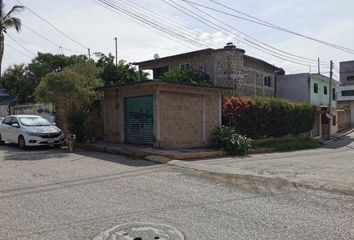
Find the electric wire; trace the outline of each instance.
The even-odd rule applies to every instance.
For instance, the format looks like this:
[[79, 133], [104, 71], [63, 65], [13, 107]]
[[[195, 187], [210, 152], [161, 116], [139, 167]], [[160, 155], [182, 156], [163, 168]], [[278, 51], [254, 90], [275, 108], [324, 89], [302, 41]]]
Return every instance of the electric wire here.
[[[214, 11], [222, 13], [231, 16], [255, 23], [275, 29], [281, 31], [289, 33], [310, 40], [323, 44], [336, 49], [339, 50], [349, 53], [354, 54], [354, 49], [349, 48], [339, 45], [328, 42], [311, 37], [285, 28], [274, 24], [255, 17], [233, 8], [226, 5], [218, 2], [214, 0], [208, 0], [211, 2], [218, 5], [247, 17], [253, 19], [257, 21], [253, 21], [249, 19], [242, 18], [236, 15], [235, 15], [219, 10], [203, 5], [199, 4], [199, 5]], [[197, 4], [198, 3], [193, 2], [193, 4]], [[187, 1], [187, 0], [183, 0], [183, 1]], [[192, 2], [188, 0], [188, 1], [188, 2]]]
[[22, 27], [26, 28], [26, 29], [40, 37], [45, 40], [49, 42], [59, 48], [62, 48], [64, 50], [80, 54], [82, 54], [84, 53], [74, 50], [64, 47], [57, 43], [51, 40], [38, 32], [27, 26], [23, 24], [22, 23]]
[[20, 54], [30, 59], [32, 59], [34, 58], [30, 56], [21, 51], [7, 43], [5, 43], [5, 46], [13, 50], [14, 51], [15, 51]]
[[[227, 26], [232, 29], [238, 33], [243, 35], [267, 47], [285, 54], [293, 56], [292, 59], [306, 61], [313, 63], [317, 63], [319, 61], [317, 60], [311, 59], [287, 52], [272, 46], [268, 44], [258, 40], [255, 38], [241, 31], [219, 19], [204, 11], [197, 7], [193, 6], [194, 5], [187, 3], [190, 1], [181, 0], [193, 8], [199, 11], [218, 22]], [[321, 65], [329, 66], [326, 64], [321, 63]], [[245, 40], [251, 43], [252, 43], [252, 41], [248, 41], [246, 38]], [[288, 56], [282, 55], [283, 56], [287, 57]]]
[[86, 46], [80, 42], [71, 37], [62, 31], [57, 27], [44, 18], [42, 17], [33, 10], [30, 8], [26, 6], [19, 0], [15, 0], [18, 2], [22, 5], [33, 14], [39, 18], [50, 26], [59, 33], [64, 36], [68, 39], [83, 47], [84, 48], [88, 49], [90, 48]]
[[5, 34], [11, 39], [22, 48], [29, 53], [34, 56], [36, 56], [36, 54], [35, 54], [30, 50], [24, 46], [14, 38], [10, 35], [7, 33]]
[[126, 15], [130, 16], [143, 23], [154, 27], [159, 30], [170, 34], [171, 35], [180, 39], [183, 39], [190, 43], [195, 44], [199, 46], [204, 46], [201, 43], [182, 34], [177, 33], [169, 29], [151, 21], [146, 19], [142, 17], [137, 14], [131, 12], [118, 6], [110, 1], [106, 0], [97, 0], [100, 2], [110, 7], [115, 9], [120, 12]]
[[[170, 37], [170, 35], [164, 32], [158, 32], [158, 30], [152, 26], [148, 25], [144, 25], [146, 26], [152, 30], [154, 32], [159, 35], [175, 42], [177, 41], [180, 44], [192, 50], [194, 50], [197, 48], [192, 48], [192, 47], [186, 44], [182, 41], [181, 40]], [[107, 6], [108, 5], [103, 4], [97, 0], [90, 0], [93, 2], [110, 11], [118, 15], [123, 16], [127, 16], [116, 10]], [[140, 26], [142, 26], [141, 22], [138, 21], [134, 18], [130, 16], [127, 17], [133, 22]]]
[[[194, 37], [198, 34], [202, 34], [204, 33], [198, 30], [199, 29], [194, 29], [192, 30], [188, 28], [180, 23], [174, 20], [169, 16], [164, 15], [150, 9], [148, 10], [142, 6], [137, 3], [130, 0], [126, 0], [126, 2], [121, 0], [119, 0], [120, 3], [126, 4], [132, 7], [136, 10], [138, 10], [139, 9], [142, 14], [142, 12], [149, 16], [151, 16], [157, 19], [160, 23], [164, 23], [169, 24], [169, 27], [171, 27], [175, 29], [181, 28], [181, 29], [185, 30], [184, 35], [187, 31], [190, 36]], [[116, 1], [117, 3], [117, 0], [115, 0]]]
[[[212, 22], [205, 18], [176, 3], [172, 0], [170, 0], [170, 2], [165, 1], [167, 0], [162, 0], [162, 1], [176, 9], [197, 20], [198, 21], [203, 23], [213, 29], [218, 31], [222, 31], [219, 29], [223, 29], [223, 33], [244, 44], [253, 48], [254, 48], [280, 59], [300, 65], [305, 66], [317, 66], [313, 64], [307, 64], [293, 60], [289, 59], [289, 57], [282, 57], [281, 54], [275, 52], [271, 50], [267, 49], [263, 47], [258, 44], [254, 43], [251, 44], [247, 42], [245, 42], [237, 38], [237, 36], [234, 32], [231, 36], [228, 30], [221, 26]], [[171, 2], [175, 3], [173, 4], [169, 3]], [[186, 10], [184, 10], [180, 9], [182, 8]], [[185, 12], [188, 11], [192, 13]], [[213, 26], [217, 26], [217, 28], [215, 27]]]

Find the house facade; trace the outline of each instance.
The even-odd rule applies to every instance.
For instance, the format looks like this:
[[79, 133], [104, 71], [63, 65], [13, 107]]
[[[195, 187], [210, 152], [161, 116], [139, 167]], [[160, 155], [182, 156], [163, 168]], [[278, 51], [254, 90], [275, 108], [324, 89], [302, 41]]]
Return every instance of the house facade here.
[[227, 93], [230, 95], [255, 96], [275, 96], [276, 82], [276, 72], [281, 71], [281, 69], [262, 60], [246, 55], [245, 50], [237, 48], [231, 42], [222, 49], [205, 49], [197, 51], [140, 62], [134, 64], [139, 66], [139, 70], [152, 70], [154, 79], [161, 79], [163, 74], [170, 70], [188, 68], [205, 73], [209, 78], [209, 80], [216, 86], [231, 88]]
[[137, 144], [148, 145], [158, 148], [183, 148], [204, 147], [213, 146], [215, 143], [215, 131], [222, 125], [222, 101], [223, 89], [218, 87], [189, 85], [158, 80], [150, 81], [122, 84], [103, 88], [104, 94], [104, 98], [102, 106], [102, 124], [98, 125], [103, 128], [104, 140], [115, 143], [126, 144]]
[[339, 116], [339, 128], [342, 129], [348, 128], [354, 125], [354, 61], [349, 61], [345, 62], [340, 62], [340, 86], [338, 92], [338, 106], [340, 109]]
[[[339, 84], [337, 81], [332, 80], [332, 89], [330, 89], [330, 78], [319, 74], [302, 73], [300, 74], [294, 74], [278, 76], [277, 81], [277, 96], [297, 102], [309, 103], [317, 106], [317, 113], [315, 123], [312, 132], [312, 136], [324, 136], [328, 135], [329, 127], [332, 135], [338, 131], [338, 119], [336, 98], [337, 98], [336, 94]], [[329, 106], [330, 97], [332, 98], [330, 111]], [[329, 116], [328, 112], [332, 113]]]

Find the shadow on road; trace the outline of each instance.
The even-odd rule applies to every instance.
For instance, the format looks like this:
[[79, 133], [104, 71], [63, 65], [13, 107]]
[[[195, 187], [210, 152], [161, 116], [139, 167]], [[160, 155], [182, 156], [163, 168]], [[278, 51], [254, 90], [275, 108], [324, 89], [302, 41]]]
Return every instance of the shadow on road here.
[[336, 149], [345, 147], [352, 148], [354, 149], [354, 145], [352, 144], [354, 141], [354, 137], [350, 135], [340, 138], [342, 139], [335, 141], [334, 141], [330, 143], [323, 146], [322, 148], [329, 149]]
[[99, 160], [113, 162], [129, 166], [142, 167], [156, 165], [156, 163], [151, 162], [144, 160], [126, 157], [121, 155], [117, 155], [97, 152], [87, 151], [76, 149], [73, 153], [69, 153], [65, 147], [59, 148], [55, 148], [48, 146], [34, 147], [28, 148], [25, 150], [20, 150], [16, 144], [7, 144], [0, 147], [0, 151], [4, 152], [3, 160], [8, 161], [36, 161], [40, 160], [61, 159], [70, 159], [73, 161], [80, 160], [83, 158], [93, 158]]

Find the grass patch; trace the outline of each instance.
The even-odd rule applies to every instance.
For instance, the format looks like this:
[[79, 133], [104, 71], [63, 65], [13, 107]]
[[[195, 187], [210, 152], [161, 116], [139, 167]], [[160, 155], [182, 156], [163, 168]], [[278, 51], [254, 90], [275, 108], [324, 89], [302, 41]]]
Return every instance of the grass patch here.
[[279, 140], [259, 141], [260, 142], [255, 141], [252, 145], [253, 148], [272, 148], [276, 150], [281, 152], [292, 151], [302, 150], [319, 148], [321, 146], [320, 145], [316, 140], [312, 139], [294, 139], [292, 140]]

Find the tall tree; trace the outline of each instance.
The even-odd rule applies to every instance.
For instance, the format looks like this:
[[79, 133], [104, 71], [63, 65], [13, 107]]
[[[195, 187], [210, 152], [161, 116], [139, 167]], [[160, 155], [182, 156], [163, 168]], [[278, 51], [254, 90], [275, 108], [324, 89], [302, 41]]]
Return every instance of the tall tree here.
[[100, 76], [104, 81], [107, 86], [116, 84], [121, 83], [141, 81], [148, 79], [146, 73], [141, 73], [131, 64], [123, 60], [118, 61], [118, 66], [116, 66], [114, 61], [114, 57], [110, 52], [107, 57], [106, 55], [100, 52], [96, 52], [95, 55], [99, 58], [96, 63], [97, 67], [101, 68], [102, 72]]
[[18, 65], [14, 65], [7, 69], [4, 73], [3, 77], [0, 79], [1, 87], [7, 89], [14, 98], [16, 103], [17, 104], [21, 104], [30, 103], [34, 102], [35, 97], [34, 95], [35, 89], [37, 85], [29, 76], [28, 70], [24, 64], [20, 64]]
[[7, 29], [11, 28], [15, 28], [15, 29], [18, 33], [21, 29], [21, 20], [18, 18], [13, 16], [24, 9], [24, 6], [17, 5], [13, 6], [11, 10], [7, 13], [5, 12], [3, 0], [0, 0], [0, 76], [1, 74], [1, 69], [4, 50], [4, 43], [5, 37], [4, 39], [4, 34], [7, 33]]

